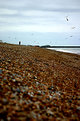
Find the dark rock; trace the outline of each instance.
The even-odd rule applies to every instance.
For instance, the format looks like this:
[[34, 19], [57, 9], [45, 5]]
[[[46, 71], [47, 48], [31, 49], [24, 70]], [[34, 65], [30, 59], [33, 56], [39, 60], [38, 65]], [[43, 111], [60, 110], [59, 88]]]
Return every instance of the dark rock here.
[[11, 60], [6, 61], [9, 63], [11, 63]]
[[0, 91], [1, 93], [3, 89], [1, 85], [0, 86]]
[[0, 68], [0, 74], [2, 74], [2, 70]]
[[19, 94], [21, 91], [18, 87], [16, 90]]
[[[7, 121], [7, 111], [0, 111], [0, 119], [3, 119], [2, 120], [3, 121]], [[1, 120], [0, 120], [0, 121], [1, 121]]]
[[6, 77], [5, 79], [4, 77], [3, 81], [7, 81]]
[[70, 103], [72, 103], [72, 100], [70, 99], [67, 101]]
[[49, 98], [45, 98], [49, 101], [51, 99]]
[[37, 95], [41, 95], [41, 93], [37, 93]]
[[49, 86], [48, 90], [52, 90], [51, 86], [50, 88]]
[[1, 58], [0, 61], [1, 62], [2, 62]]
[[48, 86], [48, 90], [55, 90], [53, 86], [49, 87]]
[[80, 98], [77, 99], [80, 100]]
[[0, 76], [0, 79], [2, 79], [2, 76]]

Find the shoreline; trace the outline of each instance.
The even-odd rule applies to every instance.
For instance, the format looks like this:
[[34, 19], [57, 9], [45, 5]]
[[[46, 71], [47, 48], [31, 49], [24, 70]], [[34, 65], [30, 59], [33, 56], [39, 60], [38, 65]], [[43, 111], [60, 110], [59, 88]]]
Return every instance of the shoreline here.
[[[80, 55], [80, 51], [79, 50], [77, 51], [75, 49], [78, 49], [78, 48], [57, 48], [55, 49], [55, 48], [46, 48], [51, 50], [54, 50], [59, 52], [72, 53], [72, 54], [77, 54], [77, 55]], [[74, 49], [72, 52], [70, 49]], [[74, 50], [75, 50], [75, 51]]]
[[1, 44], [0, 42], [0, 120], [19, 121], [24, 121], [28, 120], [33, 121], [42, 121], [46, 120], [47, 121], [59, 121], [63, 120], [68, 121], [74, 120], [79, 121], [80, 117], [80, 105], [79, 107], [80, 101], [80, 55], [62, 52], [60, 52], [53, 50], [46, 49], [38, 47], [17, 45], [7, 44]]

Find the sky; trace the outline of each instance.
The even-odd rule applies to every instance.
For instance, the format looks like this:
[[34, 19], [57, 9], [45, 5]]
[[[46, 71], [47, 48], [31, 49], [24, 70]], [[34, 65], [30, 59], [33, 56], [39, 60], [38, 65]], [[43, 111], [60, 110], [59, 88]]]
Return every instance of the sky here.
[[16, 44], [18, 44], [20, 40], [23, 45], [80, 45], [80, 0], [0, 0], [0, 40], [2, 40], [5, 42]]

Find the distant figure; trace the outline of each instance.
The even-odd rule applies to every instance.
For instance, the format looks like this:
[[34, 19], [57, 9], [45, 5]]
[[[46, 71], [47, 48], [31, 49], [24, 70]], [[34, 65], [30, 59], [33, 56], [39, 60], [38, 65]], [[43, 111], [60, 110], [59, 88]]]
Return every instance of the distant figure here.
[[21, 45], [21, 41], [19, 41], [19, 45]]

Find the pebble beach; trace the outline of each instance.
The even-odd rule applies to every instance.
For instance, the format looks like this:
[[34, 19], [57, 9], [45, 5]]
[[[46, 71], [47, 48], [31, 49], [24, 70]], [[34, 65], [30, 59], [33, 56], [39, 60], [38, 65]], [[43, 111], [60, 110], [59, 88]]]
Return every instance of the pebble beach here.
[[50, 50], [34, 46], [13, 45], [12, 44], [0, 43], [0, 121], [80, 121], [80, 55], [54, 51], [56, 50]]

